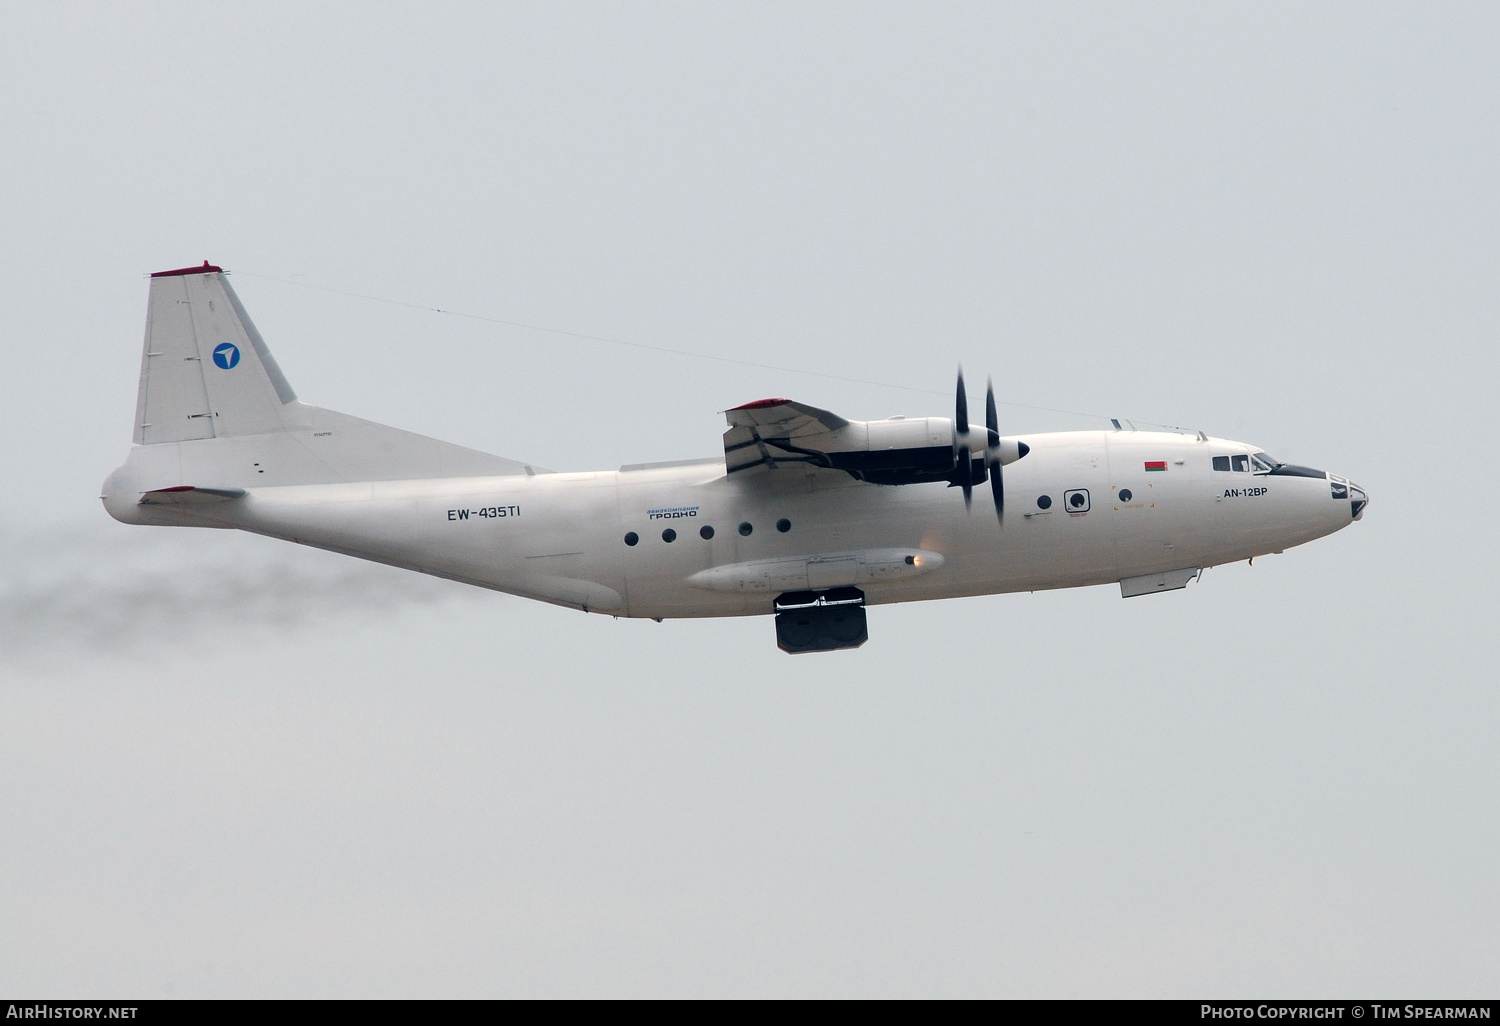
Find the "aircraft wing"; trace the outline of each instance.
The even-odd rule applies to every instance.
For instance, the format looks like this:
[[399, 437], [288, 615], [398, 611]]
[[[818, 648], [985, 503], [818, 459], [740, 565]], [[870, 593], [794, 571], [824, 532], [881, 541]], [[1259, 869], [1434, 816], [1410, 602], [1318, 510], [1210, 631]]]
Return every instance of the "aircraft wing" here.
[[844, 471], [857, 479], [881, 484], [902, 484], [947, 480], [954, 472], [955, 462], [952, 421], [942, 418], [895, 419], [869, 422], [849, 421], [829, 411], [779, 398], [761, 400], [725, 411], [728, 428], [724, 435], [726, 470], [730, 474], [797, 463]]
[[779, 399], [762, 399], [724, 412], [729, 428], [723, 436], [727, 471], [733, 473], [757, 467], [772, 467], [781, 463], [824, 463], [818, 458], [832, 439], [833, 433], [849, 426], [848, 421], [828, 411], [789, 400]]

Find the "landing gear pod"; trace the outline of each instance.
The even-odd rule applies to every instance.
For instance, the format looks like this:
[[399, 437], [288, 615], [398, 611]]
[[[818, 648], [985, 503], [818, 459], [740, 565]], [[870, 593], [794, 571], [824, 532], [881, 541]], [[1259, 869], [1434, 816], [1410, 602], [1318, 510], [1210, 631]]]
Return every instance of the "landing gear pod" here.
[[795, 592], [782, 595], [776, 602], [776, 627], [778, 648], [790, 654], [860, 648], [868, 639], [867, 620], [864, 605], [864, 594], [859, 588], [832, 588], [824, 592]]

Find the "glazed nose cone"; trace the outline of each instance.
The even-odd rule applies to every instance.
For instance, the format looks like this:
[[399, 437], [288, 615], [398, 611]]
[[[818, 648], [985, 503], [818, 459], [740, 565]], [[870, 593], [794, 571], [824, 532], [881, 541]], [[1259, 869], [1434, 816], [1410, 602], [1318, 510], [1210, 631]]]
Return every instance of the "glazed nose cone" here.
[[1351, 515], [1353, 520], [1360, 520], [1364, 510], [1369, 502], [1368, 493], [1361, 487], [1351, 482], [1349, 486], [1349, 495], [1351, 507]]

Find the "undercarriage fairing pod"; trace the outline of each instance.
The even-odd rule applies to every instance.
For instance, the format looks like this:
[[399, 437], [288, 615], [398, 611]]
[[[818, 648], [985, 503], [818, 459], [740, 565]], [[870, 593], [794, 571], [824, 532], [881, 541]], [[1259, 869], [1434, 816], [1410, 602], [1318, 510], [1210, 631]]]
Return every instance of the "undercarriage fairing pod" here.
[[790, 654], [833, 651], [861, 647], [868, 639], [867, 618], [864, 607], [865, 595], [859, 588], [843, 587], [820, 592], [803, 591], [781, 595], [775, 602], [778, 647]]

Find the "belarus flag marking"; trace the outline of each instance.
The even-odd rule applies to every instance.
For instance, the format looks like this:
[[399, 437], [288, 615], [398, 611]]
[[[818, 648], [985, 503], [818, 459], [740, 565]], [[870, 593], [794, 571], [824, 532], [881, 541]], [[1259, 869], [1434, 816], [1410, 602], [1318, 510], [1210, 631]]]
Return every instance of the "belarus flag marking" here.
[[1167, 467], [1166, 461], [1162, 460], [1160, 461], [1145, 461], [1144, 466], [1145, 471], [1149, 472], [1156, 471], [1166, 471]]

